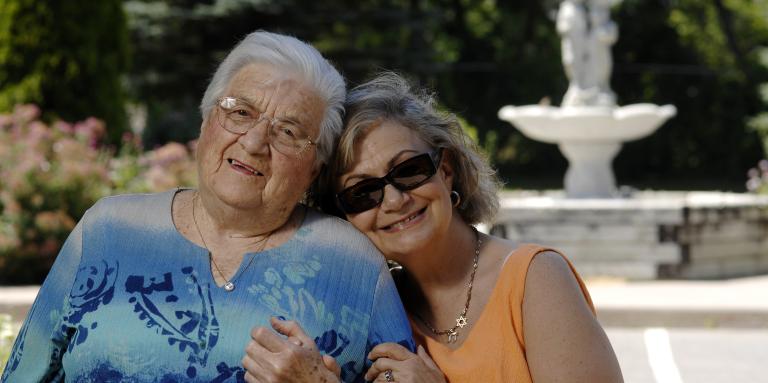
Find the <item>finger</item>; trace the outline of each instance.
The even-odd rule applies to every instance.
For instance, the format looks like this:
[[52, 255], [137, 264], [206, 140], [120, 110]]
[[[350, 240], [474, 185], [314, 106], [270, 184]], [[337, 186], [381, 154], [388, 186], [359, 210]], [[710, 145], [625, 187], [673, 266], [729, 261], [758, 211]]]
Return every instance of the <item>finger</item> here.
[[305, 347], [316, 348], [314, 341], [308, 336], [296, 321], [287, 321], [272, 317], [270, 319], [270, 323], [275, 331], [290, 338], [294, 337], [301, 341]]
[[265, 327], [254, 327], [251, 332], [251, 339], [269, 351], [275, 353], [279, 353], [288, 348], [288, 342], [280, 337], [278, 334]]
[[250, 379], [245, 379], [249, 382], [258, 382], [262, 381], [270, 363], [268, 359], [272, 354], [256, 342], [254, 341], [250, 341], [245, 350], [245, 354], [241, 360], [242, 365], [246, 371], [246, 378], [250, 375]]
[[326, 368], [330, 371], [338, 378], [340, 378], [341, 373], [341, 369], [336, 360], [332, 357], [328, 355], [322, 355], [323, 362]]
[[368, 355], [368, 359], [373, 360], [383, 357], [401, 361], [416, 357], [416, 355], [408, 350], [408, 349], [396, 343], [389, 342], [387, 343], [382, 343], [374, 347]]
[[428, 367], [432, 369], [439, 370], [439, 368], [423, 347], [420, 344], [417, 348], [417, 354]]
[[381, 357], [376, 360], [368, 370], [365, 375], [366, 381], [373, 381], [376, 377], [381, 375], [387, 370], [396, 370], [399, 363], [401, 362], [386, 358]]
[[292, 336], [287, 338], [288, 342], [300, 347], [304, 345], [303, 341], [296, 337]]

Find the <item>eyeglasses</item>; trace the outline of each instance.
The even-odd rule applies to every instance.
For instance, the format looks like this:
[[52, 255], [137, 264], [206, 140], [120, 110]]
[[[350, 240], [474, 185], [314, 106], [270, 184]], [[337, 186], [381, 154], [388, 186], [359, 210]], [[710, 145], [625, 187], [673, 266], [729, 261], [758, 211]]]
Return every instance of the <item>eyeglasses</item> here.
[[279, 152], [288, 155], [301, 155], [308, 147], [317, 145], [303, 130], [301, 126], [292, 121], [268, 117], [264, 112], [259, 110], [244, 100], [233, 97], [223, 97], [218, 100], [217, 105], [222, 112], [218, 114], [217, 119], [222, 128], [231, 133], [239, 135], [245, 134], [252, 128], [263, 121], [268, 121], [268, 136], [270, 145]]
[[380, 205], [383, 201], [385, 185], [389, 184], [401, 191], [408, 191], [416, 188], [428, 181], [436, 172], [442, 156], [442, 149], [436, 152], [421, 154], [404, 161], [392, 168], [384, 177], [365, 179], [343, 190], [336, 195], [339, 207], [346, 214], [354, 214], [366, 211]]

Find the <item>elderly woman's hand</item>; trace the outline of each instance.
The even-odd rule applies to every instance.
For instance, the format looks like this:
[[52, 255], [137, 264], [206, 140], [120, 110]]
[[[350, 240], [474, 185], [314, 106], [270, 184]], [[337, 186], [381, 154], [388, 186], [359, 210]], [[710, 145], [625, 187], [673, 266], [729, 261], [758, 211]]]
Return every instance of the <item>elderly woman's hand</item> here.
[[325, 383], [339, 382], [340, 369], [334, 358], [320, 354], [313, 340], [309, 338], [297, 323], [293, 321], [282, 321], [276, 318], [271, 318], [270, 322], [274, 330], [288, 338], [283, 338], [268, 328], [262, 327], [256, 327], [251, 332], [252, 339], [246, 347], [246, 353], [242, 360], [242, 364], [246, 370], [245, 379], [248, 383], [295, 382], [321, 382]]
[[397, 382], [401, 383], [414, 382], [437, 382], [442, 383], [446, 382], [444, 375], [438, 367], [426, 352], [422, 346], [418, 346], [416, 355], [401, 345], [394, 343], [382, 343], [373, 348], [368, 357], [370, 359], [375, 361], [372, 366], [366, 373], [365, 378], [367, 381], [382, 382]]

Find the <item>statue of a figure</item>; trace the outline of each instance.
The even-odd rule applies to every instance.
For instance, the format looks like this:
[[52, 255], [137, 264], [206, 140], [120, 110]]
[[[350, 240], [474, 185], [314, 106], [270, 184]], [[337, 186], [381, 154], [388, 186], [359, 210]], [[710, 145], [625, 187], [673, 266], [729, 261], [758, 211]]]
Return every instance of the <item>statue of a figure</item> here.
[[562, 0], [557, 15], [557, 30], [562, 39], [562, 59], [566, 74], [569, 80], [569, 86], [563, 99], [562, 106], [616, 106], [616, 97], [610, 86], [610, 80], [612, 69], [611, 47], [616, 42], [618, 35], [617, 25], [610, 20], [610, 7], [617, 0], [586, 0], [588, 4], [583, 0]]
[[588, 82], [587, 69], [587, 43], [588, 37], [587, 12], [584, 6], [584, 0], [563, 0], [557, 13], [556, 28], [561, 37], [561, 51], [564, 68], [569, 81], [569, 86], [562, 103], [563, 106], [583, 105]]
[[611, 106], [616, 106], [616, 97], [610, 86], [610, 81], [612, 70], [612, 61], [611, 48], [618, 38], [618, 29], [616, 25], [610, 18], [610, 7], [614, 0], [590, 0], [589, 10], [590, 28], [588, 63], [588, 87], [592, 89], [592, 105]]

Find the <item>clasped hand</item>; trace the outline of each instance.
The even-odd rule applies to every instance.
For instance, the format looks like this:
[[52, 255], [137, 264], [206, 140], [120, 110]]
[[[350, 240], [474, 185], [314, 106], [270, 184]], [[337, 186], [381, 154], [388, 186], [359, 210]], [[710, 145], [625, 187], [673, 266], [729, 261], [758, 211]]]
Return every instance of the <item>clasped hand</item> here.
[[251, 339], [246, 348], [246, 353], [242, 360], [242, 364], [246, 370], [245, 380], [250, 383], [273, 383], [278, 382], [299, 383], [316, 382], [329, 383], [340, 382], [340, 368], [333, 357], [321, 355], [315, 343], [295, 321], [285, 321], [272, 317], [270, 321], [271, 326], [277, 333], [265, 327], [256, 327], [251, 332]]

